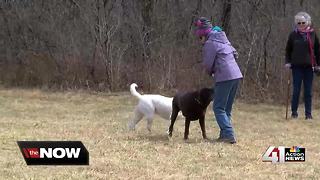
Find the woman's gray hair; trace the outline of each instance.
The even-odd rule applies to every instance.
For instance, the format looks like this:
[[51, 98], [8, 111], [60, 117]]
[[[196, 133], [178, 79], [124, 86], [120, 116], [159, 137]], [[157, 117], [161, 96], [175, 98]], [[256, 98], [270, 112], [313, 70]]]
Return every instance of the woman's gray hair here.
[[298, 22], [307, 22], [305, 23], [309, 26], [311, 26], [311, 17], [308, 13], [304, 12], [300, 12], [296, 14], [294, 18], [295, 22], [295, 24], [298, 24]]

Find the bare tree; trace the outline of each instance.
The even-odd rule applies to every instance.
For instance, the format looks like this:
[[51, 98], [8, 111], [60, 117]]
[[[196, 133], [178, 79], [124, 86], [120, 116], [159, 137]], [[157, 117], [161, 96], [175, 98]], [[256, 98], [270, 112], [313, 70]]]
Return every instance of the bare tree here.
[[195, 1], [169, 0], [158, 1], [154, 0], [135, 0], [131, 1], [121, 0], [83, 0], [51, 1], [47, 0], [35, 1], [21, 1], [7, 0], [0, 3], [0, 83], [9, 86], [26, 86], [63, 89], [76, 88], [87, 88], [91, 90], [111, 91], [126, 90], [129, 83], [136, 82], [142, 85], [145, 90], [154, 92], [164, 90], [209, 86], [213, 83], [210, 78], [201, 73], [201, 67], [198, 62], [201, 61], [201, 48], [193, 34], [193, 22], [197, 17], [204, 16], [210, 18], [214, 25], [220, 25], [228, 35], [229, 39], [240, 54], [238, 62], [244, 75], [240, 94], [242, 98], [264, 97], [263, 100], [268, 99], [278, 100], [284, 93], [285, 78], [283, 69], [284, 49], [288, 35], [293, 28], [293, 16], [298, 12], [304, 10], [309, 12], [312, 16], [316, 30], [320, 23], [317, 10], [320, 6], [320, 1], [314, 0], [294, 0], [290, 1], [282, 0], [225, 0], [221, 1], [211, 0], [206, 1], [200, 0]]

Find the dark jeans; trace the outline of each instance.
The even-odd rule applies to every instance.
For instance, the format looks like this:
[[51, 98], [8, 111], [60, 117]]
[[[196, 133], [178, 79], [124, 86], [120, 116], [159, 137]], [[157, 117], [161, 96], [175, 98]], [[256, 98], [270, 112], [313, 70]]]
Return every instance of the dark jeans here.
[[299, 100], [301, 87], [303, 81], [304, 89], [304, 95], [305, 111], [305, 115], [307, 116], [311, 116], [312, 102], [312, 90], [313, 72], [312, 67], [294, 67], [296, 66], [292, 67], [293, 87], [293, 91], [291, 105], [292, 115], [298, 115], [297, 111], [298, 111]]
[[237, 80], [232, 80], [221, 82], [217, 82], [215, 85], [214, 96], [213, 105], [213, 109], [216, 119], [217, 122], [220, 128], [220, 138], [234, 138], [234, 131], [231, 122], [231, 115], [232, 107], [236, 94], [238, 86], [240, 79], [235, 79]]

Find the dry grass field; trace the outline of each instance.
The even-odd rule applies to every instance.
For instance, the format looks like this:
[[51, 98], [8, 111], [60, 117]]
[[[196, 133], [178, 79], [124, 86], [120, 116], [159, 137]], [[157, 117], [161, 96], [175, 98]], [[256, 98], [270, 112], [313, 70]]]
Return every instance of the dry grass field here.
[[[68, 92], [63, 93], [45, 92], [38, 90], [31, 90], [1, 89], [0, 94], [0, 179], [320, 179], [320, 108], [314, 108], [314, 120], [309, 122], [302, 119], [285, 121], [284, 116], [285, 107], [262, 104], [248, 104], [237, 102], [234, 107], [234, 125], [238, 141], [235, 145], [207, 142], [202, 140], [198, 122], [191, 122], [189, 140], [183, 142], [184, 121], [178, 118], [172, 139], [168, 140], [166, 133], [168, 122], [158, 117], [154, 121], [151, 134], [146, 129], [146, 121], [140, 122], [135, 132], [128, 132], [126, 126], [129, 119], [133, 115], [132, 111], [137, 100], [128, 93], [106, 94], [102, 93]], [[90, 166], [27, 166], [24, 161], [16, 142], [18, 140], [78, 140], [83, 142], [90, 154]], [[277, 146], [281, 145], [289, 147], [295, 145], [306, 147], [306, 161], [301, 163], [294, 163], [274, 164], [267, 162], [262, 162], [262, 155], [270, 145]], [[208, 110], [206, 123], [207, 135], [211, 138], [217, 138], [219, 132], [210, 105]], [[300, 109], [302, 114], [303, 104]]]

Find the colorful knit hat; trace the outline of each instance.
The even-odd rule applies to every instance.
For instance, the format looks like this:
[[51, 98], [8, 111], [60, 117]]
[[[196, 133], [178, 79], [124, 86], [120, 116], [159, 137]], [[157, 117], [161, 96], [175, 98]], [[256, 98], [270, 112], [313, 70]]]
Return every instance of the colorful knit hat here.
[[200, 37], [202, 36], [206, 36], [211, 30], [212, 26], [211, 21], [204, 17], [201, 17], [195, 20], [197, 21], [194, 22], [195, 30], [195, 34]]

